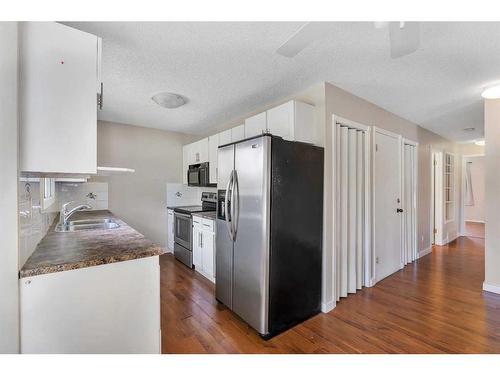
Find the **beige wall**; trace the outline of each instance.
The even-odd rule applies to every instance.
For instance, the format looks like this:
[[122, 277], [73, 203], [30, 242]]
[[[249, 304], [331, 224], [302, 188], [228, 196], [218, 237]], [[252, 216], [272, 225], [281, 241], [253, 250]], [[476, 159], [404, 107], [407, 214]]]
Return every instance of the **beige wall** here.
[[479, 146], [473, 143], [467, 143], [465, 144], [458, 144], [458, 151], [461, 155], [465, 156], [470, 155], [484, 155], [485, 151], [485, 146]]
[[[332, 235], [331, 231], [332, 225], [332, 189], [331, 182], [333, 169], [331, 163], [332, 114], [366, 125], [376, 126], [394, 132], [419, 143], [418, 162], [418, 190], [417, 194], [418, 214], [417, 236], [419, 252], [431, 247], [430, 233], [431, 195], [431, 148], [456, 153], [456, 144], [413, 123], [397, 116], [373, 104], [351, 94], [327, 82], [325, 88], [326, 117], [325, 122], [325, 214], [325, 233], [326, 231], [324, 262], [325, 269], [324, 274], [324, 288], [323, 302], [328, 303], [332, 301], [331, 278], [328, 268], [332, 261]], [[452, 238], [457, 235], [459, 206], [457, 202], [456, 207], [455, 221], [445, 227], [445, 236]], [[460, 185], [461, 177], [460, 168], [458, 168], [455, 178], [456, 194], [456, 203], [460, 196]], [[460, 166], [460, 159], [456, 158], [456, 165]]]
[[98, 121], [98, 166], [126, 167], [135, 169], [135, 173], [96, 178], [93, 180], [108, 182], [108, 201], [109, 209], [148, 238], [161, 246], [166, 247], [166, 182], [182, 183], [182, 145], [193, 141], [194, 137], [184, 134], [148, 128]]
[[485, 138], [486, 142], [485, 151], [485, 199], [487, 203], [485, 211], [485, 283], [484, 288], [490, 290], [495, 289], [496, 293], [500, 293], [500, 196], [500, 175], [499, 171], [500, 161], [500, 99], [493, 100], [485, 100]]
[[2, 85], [0, 92], [0, 173], [2, 177], [0, 197], [0, 237], [2, 241], [0, 249], [0, 353], [19, 353], [19, 347], [18, 272], [18, 223], [17, 210], [18, 152], [18, 129], [17, 96], [18, 88], [17, 77], [18, 39], [17, 22], [0, 22], [0, 43], [2, 50], [0, 57], [0, 81]]

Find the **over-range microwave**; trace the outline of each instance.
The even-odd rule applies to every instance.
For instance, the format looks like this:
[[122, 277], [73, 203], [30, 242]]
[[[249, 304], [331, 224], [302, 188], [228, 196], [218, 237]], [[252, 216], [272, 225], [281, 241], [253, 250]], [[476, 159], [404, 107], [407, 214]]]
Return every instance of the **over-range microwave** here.
[[211, 186], [209, 178], [209, 162], [204, 163], [189, 165], [187, 173], [187, 181], [189, 186], [195, 186], [206, 187]]

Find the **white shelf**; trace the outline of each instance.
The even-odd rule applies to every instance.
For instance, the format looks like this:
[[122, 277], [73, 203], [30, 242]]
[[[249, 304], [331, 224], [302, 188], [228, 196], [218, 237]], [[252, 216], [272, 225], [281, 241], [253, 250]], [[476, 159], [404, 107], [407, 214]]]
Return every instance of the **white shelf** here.
[[127, 173], [134, 173], [136, 169], [117, 167], [108, 167], [98, 166], [97, 169], [97, 175], [100, 176], [109, 176]]

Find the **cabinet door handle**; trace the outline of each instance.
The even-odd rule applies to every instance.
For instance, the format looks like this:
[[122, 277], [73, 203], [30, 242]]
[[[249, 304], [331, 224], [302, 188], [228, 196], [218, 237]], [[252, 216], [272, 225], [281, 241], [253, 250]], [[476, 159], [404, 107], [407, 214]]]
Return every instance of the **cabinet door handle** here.
[[200, 233], [201, 247], [202, 249], [203, 247], [203, 236], [201, 232]]
[[101, 111], [103, 108], [103, 82], [101, 82], [100, 85], [100, 92], [97, 96], [97, 99], [98, 107]]

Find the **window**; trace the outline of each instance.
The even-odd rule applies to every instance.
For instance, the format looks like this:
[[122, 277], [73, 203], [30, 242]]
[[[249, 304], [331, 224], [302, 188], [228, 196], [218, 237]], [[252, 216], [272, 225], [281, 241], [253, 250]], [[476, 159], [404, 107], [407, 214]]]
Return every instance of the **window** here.
[[444, 174], [444, 190], [445, 212], [445, 223], [450, 222], [454, 220], [455, 207], [454, 190], [454, 154], [445, 153]]
[[41, 208], [44, 212], [46, 210], [51, 206], [52, 206], [55, 201], [55, 178], [40, 178], [40, 200]]

